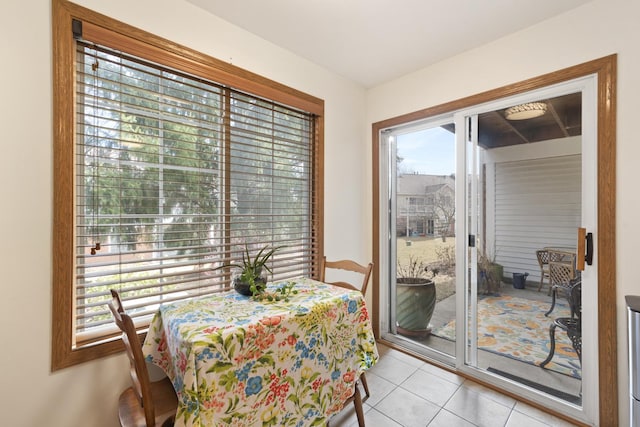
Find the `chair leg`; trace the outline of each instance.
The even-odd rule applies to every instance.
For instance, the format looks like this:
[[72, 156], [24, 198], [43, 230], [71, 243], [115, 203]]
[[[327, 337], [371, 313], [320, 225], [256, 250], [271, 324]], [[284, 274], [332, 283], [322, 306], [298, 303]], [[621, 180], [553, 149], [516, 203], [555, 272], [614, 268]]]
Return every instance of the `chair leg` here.
[[358, 422], [358, 426], [361, 427], [365, 427], [365, 423], [363, 407], [361, 395], [358, 387], [356, 383], [354, 394], [354, 404]]
[[555, 351], [555, 334], [556, 324], [552, 323], [549, 329], [550, 341], [550, 350], [549, 354], [545, 360], [538, 366], [543, 367], [550, 362], [554, 355]]
[[541, 276], [540, 283], [538, 288], [538, 292], [540, 291], [543, 285], [544, 281], [544, 273], [541, 272]]
[[364, 390], [365, 392], [365, 397], [361, 400], [366, 401], [370, 396], [370, 394], [366, 378], [364, 373], [362, 373], [360, 379], [361, 382]]
[[555, 306], [556, 301], [556, 297], [557, 291], [554, 287], [551, 291], [552, 300], [550, 309], [545, 313], [545, 316], [548, 316], [553, 310]]

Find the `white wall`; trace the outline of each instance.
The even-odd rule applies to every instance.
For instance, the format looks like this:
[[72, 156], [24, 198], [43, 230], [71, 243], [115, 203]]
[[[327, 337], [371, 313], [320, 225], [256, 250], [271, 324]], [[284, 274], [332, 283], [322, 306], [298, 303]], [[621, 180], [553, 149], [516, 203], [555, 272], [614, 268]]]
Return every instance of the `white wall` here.
[[579, 8], [500, 40], [449, 59], [368, 91], [368, 124], [471, 95], [615, 53], [618, 53], [617, 156], [617, 267], [618, 359], [620, 426], [628, 425], [628, 385], [625, 294], [640, 294], [640, 282], [635, 264], [640, 230], [637, 223], [637, 213], [640, 208], [640, 192], [637, 188], [637, 166], [640, 148], [635, 130], [638, 110], [637, 103], [640, 96], [640, 52], [636, 46], [640, 36], [637, 18], [640, 14], [640, 2], [633, 0], [595, 0]]
[[[114, 427], [118, 425], [116, 414], [117, 394], [129, 384], [125, 358], [121, 355], [50, 373], [51, 327], [51, 298], [52, 230], [52, 122], [51, 9], [50, 0], [4, 0], [0, 5], [0, 95], [1, 150], [0, 161], [1, 214], [0, 263], [2, 270], [0, 301], [0, 364], [2, 368], [0, 399], [3, 426]], [[365, 92], [361, 87], [234, 27], [181, 0], [83, 0], [78, 3], [125, 22], [247, 69], [325, 100], [326, 209], [325, 213], [326, 251], [329, 256], [369, 259], [369, 231], [361, 220], [369, 214], [361, 194], [371, 189], [362, 157]]]
[[[634, 267], [635, 243], [640, 237], [635, 218], [640, 208], [640, 193], [636, 189], [636, 158], [640, 153], [634, 133], [635, 102], [640, 95], [640, 54], [635, 43], [640, 37], [636, 20], [640, 13], [640, 3], [635, 0], [598, 0], [532, 28], [373, 89], [366, 93], [358, 86], [232, 26], [181, 0], [78, 0], [82, 5], [306, 92], [325, 100], [325, 209], [326, 253], [332, 257], [351, 257], [364, 261], [370, 258], [371, 192], [371, 123], [618, 52], [618, 84], [617, 241], [620, 426], [627, 423], [627, 381], [624, 294], [640, 294], [640, 284]], [[51, 8], [49, 0], [4, 0], [0, 5], [0, 77], [0, 122], [2, 129], [0, 164], [1, 214], [0, 265], [3, 271], [0, 298], [2, 389], [3, 426], [116, 426], [115, 410], [118, 391], [128, 385], [123, 357], [117, 356], [50, 373], [51, 316], [52, 208], [52, 159]]]

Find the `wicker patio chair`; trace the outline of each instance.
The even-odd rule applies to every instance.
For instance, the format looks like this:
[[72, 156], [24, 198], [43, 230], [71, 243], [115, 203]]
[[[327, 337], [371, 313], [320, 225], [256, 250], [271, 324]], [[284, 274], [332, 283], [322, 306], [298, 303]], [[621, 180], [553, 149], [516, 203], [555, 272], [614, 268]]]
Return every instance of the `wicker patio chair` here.
[[579, 279], [576, 275], [575, 265], [572, 260], [559, 262], [550, 260], [549, 265], [549, 270], [551, 290], [550, 290], [552, 299], [550, 308], [545, 314], [546, 317], [552, 312], [555, 307], [557, 297], [559, 292], [560, 292], [568, 297], [571, 288]]
[[576, 251], [558, 249], [548, 248], [544, 248], [548, 253], [548, 262], [560, 262], [572, 265], [575, 269], [576, 255]]
[[[549, 254], [548, 250], [542, 249], [540, 250], [536, 250], [536, 254], [537, 258], [540, 268], [540, 283], [538, 289], [539, 292], [542, 289], [545, 279], [549, 280]], [[550, 291], [550, 283], [549, 285], [549, 293]]]

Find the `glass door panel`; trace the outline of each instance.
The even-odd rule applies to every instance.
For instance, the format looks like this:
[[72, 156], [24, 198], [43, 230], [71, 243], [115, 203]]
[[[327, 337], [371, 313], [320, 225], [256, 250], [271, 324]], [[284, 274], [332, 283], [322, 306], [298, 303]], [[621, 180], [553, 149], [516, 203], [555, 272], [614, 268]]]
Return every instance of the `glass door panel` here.
[[[465, 365], [578, 406], [582, 404], [582, 364], [575, 346], [561, 327], [556, 327], [554, 335], [555, 345], [550, 342], [549, 329], [555, 319], [572, 317], [566, 293], [558, 289], [580, 281], [580, 273], [575, 268], [577, 229], [582, 225], [582, 140], [579, 120], [574, 121], [575, 129], [570, 124], [569, 117], [581, 113], [564, 111], [565, 127], [558, 130], [557, 117], [562, 106], [580, 104], [580, 93], [571, 93], [557, 97], [540, 99], [465, 117], [467, 136], [467, 186], [469, 193], [467, 210], [469, 279], [467, 284]], [[569, 274], [557, 279], [541, 266], [537, 255], [541, 251], [565, 254], [557, 260], [571, 265]], [[553, 348], [555, 353], [548, 363], [544, 363]], [[553, 293], [558, 304], [551, 310]], [[509, 116], [510, 110], [515, 110], [516, 117]]]
[[410, 125], [392, 132], [389, 157], [394, 160], [394, 171], [390, 184], [394, 208], [390, 220], [393, 231], [390, 241], [390, 252], [393, 262], [390, 299], [393, 303], [390, 324], [395, 337], [411, 344], [420, 352], [438, 354], [443, 358], [455, 356], [456, 278], [456, 243], [455, 226], [456, 204], [456, 169], [455, 129], [451, 121]]

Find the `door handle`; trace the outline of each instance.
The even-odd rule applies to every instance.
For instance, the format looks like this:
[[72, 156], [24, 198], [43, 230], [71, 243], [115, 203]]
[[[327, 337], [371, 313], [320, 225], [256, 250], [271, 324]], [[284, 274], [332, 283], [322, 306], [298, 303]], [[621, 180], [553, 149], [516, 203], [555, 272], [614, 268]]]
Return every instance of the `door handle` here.
[[593, 257], [593, 236], [591, 232], [588, 232], [586, 236], [586, 249], [585, 260], [588, 265], [592, 265]]
[[578, 228], [577, 254], [576, 265], [576, 270], [580, 271], [584, 271], [585, 265], [585, 261], [587, 265], [592, 265], [593, 257], [593, 236], [591, 232], [587, 233], [585, 228]]

